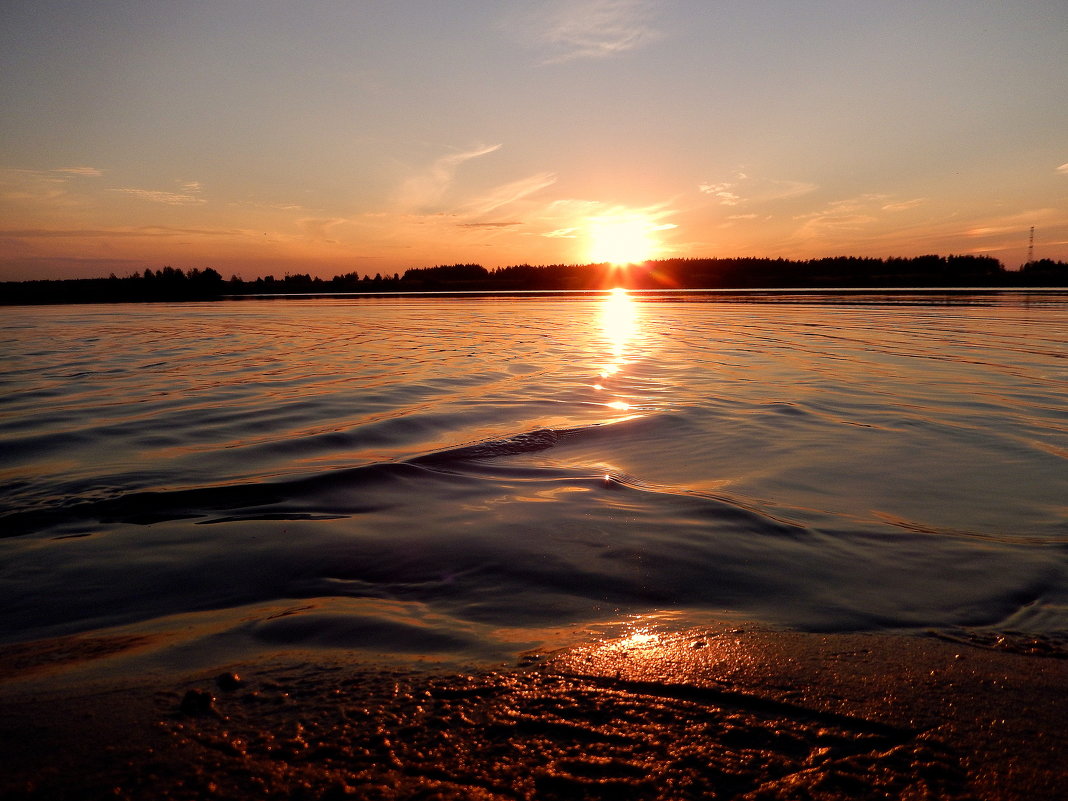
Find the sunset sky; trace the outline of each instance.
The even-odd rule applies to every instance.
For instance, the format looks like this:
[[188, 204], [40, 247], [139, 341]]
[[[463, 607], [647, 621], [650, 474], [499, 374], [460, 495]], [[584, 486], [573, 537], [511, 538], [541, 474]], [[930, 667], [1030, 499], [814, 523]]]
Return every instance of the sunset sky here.
[[664, 0], [575, 0], [551, 2], [312, 0], [93, 0], [3, 0], [0, 20], [0, 280], [125, 274], [148, 267], [214, 267], [226, 276], [400, 272], [407, 268], [467, 261], [496, 266], [656, 257], [990, 254], [1014, 268], [1026, 259], [1029, 228], [1035, 226], [1035, 257], [1068, 260], [1068, 3], [1058, 0], [1013, 3], [978, 0]]

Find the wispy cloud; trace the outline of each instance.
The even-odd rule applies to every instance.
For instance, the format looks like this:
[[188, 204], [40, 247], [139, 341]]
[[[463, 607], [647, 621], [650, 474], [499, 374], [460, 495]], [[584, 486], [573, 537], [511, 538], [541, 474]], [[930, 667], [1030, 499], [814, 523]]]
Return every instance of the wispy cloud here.
[[839, 233], [857, 231], [876, 221], [876, 217], [868, 214], [852, 213], [841, 211], [820, 213], [809, 217], [799, 230], [798, 234], [806, 238], [825, 235], [835, 232]]
[[117, 231], [110, 229], [9, 229], [0, 231], [0, 236], [14, 237], [20, 239], [82, 238], [88, 238], [108, 236], [126, 236], [131, 235], [130, 231]]
[[438, 158], [427, 168], [406, 180], [399, 189], [396, 200], [397, 204], [402, 210], [413, 211], [428, 210], [440, 202], [451, 185], [458, 169], [464, 162], [495, 152], [501, 148], [500, 144], [481, 146], [469, 150], [447, 154]]
[[132, 187], [111, 188], [106, 191], [124, 194], [143, 201], [168, 205], [196, 205], [206, 203], [205, 199], [200, 196], [202, 186], [199, 181], [175, 181], [180, 191], [155, 190]]
[[82, 166], [67, 168], [45, 169], [0, 168], [0, 201], [14, 203], [25, 209], [40, 204], [45, 204], [51, 207], [75, 207], [85, 203], [87, 183], [79, 179], [101, 177], [103, 172], [93, 167]]
[[0, 174], [7, 176], [9, 180], [16, 177], [24, 179], [34, 178], [40, 180], [46, 180], [58, 183], [68, 181], [72, 176], [85, 177], [100, 177], [104, 175], [103, 171], [97, 168], [89, 166], [79, 166], [74, 167], [47, 169], [33, 169], [11, 168], [0, 170]]
[[731, 206], [736, 205], [741, 202], [741, 198], [736, 192], [732, 191], [735, 187], [734, 183], [723, 182], [721, 183], [708, 183], [700, 184], [698, 188], [701, 193], [711, 195], [723, 205]]
[[885, 211], [903, 211], [915, 208], [927, 202], [927, 198], [917, 198], [905, 201], [887, 203], [880, 208]]
[[1061, 174], [1068, 175], [1068, 163], [1065, 163], [1056, 168], [1056, 172]]
[[347, 222], [345, 218], [305, 218], [297, 221], [298, 226], [303, 230], [307, 238], [317, 241], [321, 241], [330, 244], [337, 244], [337, 240], [332, 238], [329, 232], [332, 229]]
[[660, 38], [663, 34], [655, 25], [656, 4], [645, 0], [561, 0], [550, 7], [534, 28], [540, 31], [538, 44], [550, 52], [545, 63], [559, 63], [581, 59], [597, 59], [615, 56], [640, 48]]
[[100, 177], [104, 174], [102, 170], [93, 167], [85, 166], [64, 168], [52, 170], [52, 172], [56, 173], [80, 176], [85, 177]]
[[[844, 237], [862, 232], [869, 244], [874, 242], [887, 231], [901, 232], [917, 230], [915, 224], [909, 227], [909, 220], [915, 221], [915, 215], [902, 215], [907, 211], [929, 203], [927, 198], [897, 200], [891, 195], [880, 193], [866, 193], [852, 197], [836, 200], [810, 212], [794, 216], [793, 220], [801, 224], [793, 233], [800, 240], [824, 239], [829, 243], [837, 241], [837, 237]], [[933, 226], [932, 221], [925, 216], [921, 228]], [[950, 229], [955, 226], [959, 236], [960, 222], [949, 223]]]
[[1033, 208], [1025, 211], [990, 217], [978, 221], [966, 230], [966, 236], [977, 238], [1005, 235], [1011, 235], [1017, 238], [1019, 242], [1023, 242], [1032, 225], [1046, 223], [1051, 223], [1055, 226], [1059, 224], [1063, 225], [1063, 216], [1056, 208]]
[[195, 194], [187, 192], [181, 193], [156, 190], [149, 190], [137, 188], [116, 188], [109, 191], [126, 194], [145, 201], [170, 205], [190, 205], [206, 203], [204, 199]]
[[187, 236], [205, 236], [212, 237], [241, 235], [241, 231], [230, 229], [208, 229], [182, 228], [166, 226], [140, 226], [138, 227], [118, 227], [87, 229], [0, 229], [0, 235], [22, 239], [64, 239], [154, 237]]
[[818, 189], [818, 185], [810, 182], [787, 180], [766, 179], [762, 187], [758, 181], [755, 199], [763, 201], [784, 200], [804, 196]]
[[726, 206], [735, 206], [750, 203], [766, 202], [790, 199], [808, 194], [819, 188], [816, 184], [800, 181], [766, 178], [755, 176], [739, 171], [730, 180], [713, 181], [705, 182], [698, 185], [698, 191], [712, 197], [720, 204]]
[[886, 199], [884, 195], [867, 194], [851, 198], [835, 201], [816, 211], [797, 216], [793, 219], [803, 222], [796, 234], [802, 238], [825, 237], [831, 234], [857, 231], [878, 220], [876, 205], [881, 206]]
[[549, 172], [542, 172], [497, 187], [467, 203], [460, 210], [460, 214], [468, 216], [481, 216], [492, 212], [500, 208], [514, 203], [555, 183], [557, 179], [556, 174]]

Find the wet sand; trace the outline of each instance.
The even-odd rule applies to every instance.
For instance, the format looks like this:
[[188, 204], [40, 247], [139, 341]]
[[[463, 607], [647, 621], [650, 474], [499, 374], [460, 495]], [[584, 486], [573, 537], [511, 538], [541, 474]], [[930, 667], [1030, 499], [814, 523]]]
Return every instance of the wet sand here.
[[186, 675], [120, 675], [83, 684], [69, 678], [71, 666], [106, 661], [112, 652], [138, 645], [78, 638], [0, 648], [0, 797], [7, 799], [192, 799], [197, 798], [272, 799], [412, 798], [431, 799], [680, 799], [1048, 799], [1063, 798], [1068, 756], [1068, 662], [1063, 651], [1042, 642], [973, 639], [957, 642], [923, 636], [805, 634], [726, 626], [661, 634], [641, 632], [552, 654], [527, 654], [513, 666], [467, 673], [354, 663], [339, 651], [289, 653]]

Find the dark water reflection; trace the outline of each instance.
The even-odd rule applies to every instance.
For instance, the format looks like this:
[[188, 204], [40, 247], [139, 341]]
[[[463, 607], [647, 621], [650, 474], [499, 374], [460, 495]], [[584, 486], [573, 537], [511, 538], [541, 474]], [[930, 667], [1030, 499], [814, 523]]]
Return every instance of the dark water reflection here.
[[3, 491], [0, 521], [0, 630], [7, 641], [121, 625], [162, 626], [175, 615], [204, 614], [245, 639], [403, 651], [415, 648], [475, 653], [485, 641], [536, 639], [547, 629], [629, 614], [715, 612], [816, 629], [983, 626], [1052, 634], [1068, 633], [1068, 304], [1061, 295], [932, 298], [810, 297], [708, 301], [613, 294], [591, 297], [319, 299], [152, 306], [21, 307], [4, 311], [0, 409]]

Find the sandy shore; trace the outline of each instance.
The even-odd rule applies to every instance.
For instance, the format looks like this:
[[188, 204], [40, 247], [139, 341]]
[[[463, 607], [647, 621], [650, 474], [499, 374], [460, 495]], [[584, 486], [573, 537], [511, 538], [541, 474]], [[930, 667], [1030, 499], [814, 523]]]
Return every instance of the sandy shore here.
[[802, 634], [725, 626], [663, 634], [641, 632], [548, 655], [528, 654], [514, 667], [460, 673], [362, 665], [335, 651], [285, 655], [186, 675], [118, 676], [83, 684], [68, 679], [69, 666], [100, 660], [132, 644], [77, 638], [0, 648], [0, 797], [7, 799], [336, 799], [347, 798], [616, 799], [1063, 799], [1068, 753], [1068, 658], [1041, 643], [959, 642], [919, 636]]

